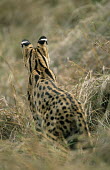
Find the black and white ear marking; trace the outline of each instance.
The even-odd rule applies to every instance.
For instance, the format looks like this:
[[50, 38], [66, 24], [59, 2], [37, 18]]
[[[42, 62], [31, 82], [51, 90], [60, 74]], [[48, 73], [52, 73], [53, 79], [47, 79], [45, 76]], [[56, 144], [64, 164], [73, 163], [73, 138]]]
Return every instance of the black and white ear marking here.
[[46, 44], [48, 44], [47, 39], [45, 36], [41, 36], [38, 41], [38, 43], [43, 45], [46, 41]]
[[23, 41], [22, 39], [21, 45], [23, 49], [23, 44], [25, 46], [29, 46], [27, 45], [31, 44], [28, 40], [24, 39]]

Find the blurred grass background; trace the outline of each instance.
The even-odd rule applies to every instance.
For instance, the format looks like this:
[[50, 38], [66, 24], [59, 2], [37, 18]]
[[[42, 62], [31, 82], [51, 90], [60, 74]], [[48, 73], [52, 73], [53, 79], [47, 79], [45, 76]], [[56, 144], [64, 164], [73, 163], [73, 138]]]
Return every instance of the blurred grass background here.
[[[0, 138], [0, 169], [30, 169], [41, 169], [45, 170], [56, 169], [60, 170], [62, 169], [69, 170], [82, 168], [82, 169], [109, 169], [110, 163], [110, 83], [110, 0], [68, 0], [28, 0], [24, 1], [18, 0], [0, 0], [0, 41], [1, 45], [0, 52]], [[42, 35], [47, 36], [49, 45], [49, 51], [51, 62], [51, 68], [57, 76], [57, 80], [60, 87], [70, 92], [82, 102], [83, 104], [90, 130], [92, 134], [95, 148], [97, 149], [92, 153], [86, 152], [82, 153], [74, 151], [66, 151], [55, 144], [55, 145], [43, 137], [43, 139], [39, 141], [38, 135], [34, 128], [34, 124], [26, 99], [26, 92], [28, 80], [27, 73], [23, 64], [20, 42], [24, 38], [29, 39], [36, 47], [37, 40]]]

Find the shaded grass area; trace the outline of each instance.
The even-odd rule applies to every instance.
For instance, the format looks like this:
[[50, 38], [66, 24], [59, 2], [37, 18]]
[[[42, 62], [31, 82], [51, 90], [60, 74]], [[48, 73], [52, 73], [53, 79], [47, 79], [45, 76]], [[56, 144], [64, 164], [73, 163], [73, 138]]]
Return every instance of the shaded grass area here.
[[95, 150], [94, 152], [84, 152], [74, 151], [72, 152], [68, 151], [67, 153], [58, 148], [55, 147], [46, 142], [45, 143], [41, 142], [38, 142], [38, 138], [35, 137], [37, 136], [31, 135], [31, 138], [22, 138], [22, 140], [18, 142], [14, 142], [14, 143], [4, 140], [6, 141], [1, 141], [0, 150], [0, 163], [1, 169], [44, 169], [68, 169], [72, 170], [73, 168], [76, 169], [82, 168], [83, 169], [109, 169], [110, 163], [109, 145], [110, 135], [105, 133], [99, 137], [96, 147], [97, 146], [98, 146]]
[[[0, 40], [1, 44], [0, 55], [0, 139], [0, 169], [30, 169], [28, 170], [38, 169], [43, 170], [56, 169], [60, 170], [85, 169], [91, 170], [92, 169], [109, 169], [110, 163], [110, 82], [110, 70], [109, 66], [110, 60], [110, 4], [108, 0], [97, 1], [85, 0], [72, 1], [60, 0], [49, 1], [51, 0], [44, 0], [40, 1], [30, 0], [25, 1], [17, 0], [16, 2], [12, 0], [8, 4], [7, 0], [0, 0], [0, 9], [1, 13], [0, 18]], [[94, 151], [68, 151], [57, 143], [53, 143], [52, 141], [37, 133], [36, 133], [32, 116], [28, 107], [26, 92], [28, 79], [26, 71], [23, 64], [20, 46], [21, 39], [28, 38], [35, 46], [40, 35], [45, 35], [48, 37], [51, 62], [51, 67], [57, 77], [57, 80], [60, 87], [70, 92], [83, 103], [84, 108], [94, 144]]]

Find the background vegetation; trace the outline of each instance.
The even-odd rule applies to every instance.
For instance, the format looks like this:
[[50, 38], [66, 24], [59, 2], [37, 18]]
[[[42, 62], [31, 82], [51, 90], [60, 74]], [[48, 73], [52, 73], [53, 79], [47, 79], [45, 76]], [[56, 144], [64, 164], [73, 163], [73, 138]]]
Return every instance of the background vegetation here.
[[[36, 169], [43, 170], [52, 170], [56, 169], [60, 170], [89, 169], [109, 169], [110, 165], [110, 1], [108, 0], [57, 0], [28, 0], [24, 1], [18, 0], [1, 0], [0, 3], [0, 67], [0, 147], [0, 169], [7, 170], [13, 169], [17, 170], [26, 169], [32, 170]], [[26, 93], [28, 78], [23, 63], [20, 43], [23, 38], [29, 39], [36, 47], [37, 40], [42, 35], [48, 36], [50, 59], [51, 57], [51, 67], [57, 77], [57, 81], [60, 87], [70, 92], [82, 102], [84, 108], [94, 144], [94, 152], [88, 151], [84, 152], [78, 151], [68, 151], [57, 144], [54, 144], [50, 141], [42, 136], [38, 138], [39, 134], [34, 130], [34, 122], [28, 107], [26, 97]]]

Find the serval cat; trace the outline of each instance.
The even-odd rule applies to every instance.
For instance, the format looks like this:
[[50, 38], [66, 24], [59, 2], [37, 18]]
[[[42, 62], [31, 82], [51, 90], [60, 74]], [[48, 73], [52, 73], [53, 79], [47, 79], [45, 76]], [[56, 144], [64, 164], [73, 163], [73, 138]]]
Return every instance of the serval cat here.
[[90, 141], [90, 135], [83, 110], [81, 106], [80, 102], [75, 99], [72, 94], [68, 93], [68, 92], [63, 90], [57, 86], [55, 77], [52, 71], [50, 70], [49, 65], [49, 58], [47, 44], [47, 39], [45, 36], [41, 36], [39, 40], [36, 48], [34, 48], [32, 44], [27, 40], [23, 40], [21, 44], [23, 48], [23, 56], [25, 64], [25, 65], [28, 69], [29, 75], [29, 80], [28, 89], [27, 93], [31, 111], [32, 111], [33, 117], [36, 123], [36, 129], [37, 131], [41, 131], [46, 135], [54, 140], [64, 143], [65, 143], [72, 149], [78, 148], [82, 148], [84, 149], [90, 146], [91, 146]]

